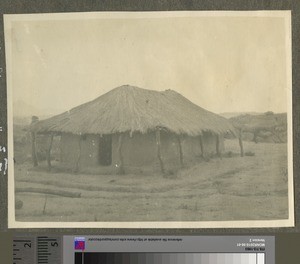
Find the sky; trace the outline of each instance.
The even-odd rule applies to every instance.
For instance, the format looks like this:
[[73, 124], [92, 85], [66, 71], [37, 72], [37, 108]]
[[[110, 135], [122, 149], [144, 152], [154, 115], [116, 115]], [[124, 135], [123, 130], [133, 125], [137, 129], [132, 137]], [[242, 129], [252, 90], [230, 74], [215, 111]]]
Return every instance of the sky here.
[[215, 113], [232, 112], [264, 112], [268, 111], [279, 112], [287, 112], [288, 67], [287, 60], [287, 49], [285, 21], [282, 17], [224, 16], [205, 16], [166, 17], [126, 18], [122, 17], [82, 19], [78, 18], [58, 19], [24, 19], [12, 22], [9, 41], [11, 52], [7, 58], [10, 62], [11, 87], [13, 94], [14, 109], [22, 112], [22, 104], [28, 105], [41, 114], [48, 112], [56, 114], [91, 100], [116, 87], [127, 84], [147, 89], [158, 90], [172, 89], [180, 93], [194, 103]]

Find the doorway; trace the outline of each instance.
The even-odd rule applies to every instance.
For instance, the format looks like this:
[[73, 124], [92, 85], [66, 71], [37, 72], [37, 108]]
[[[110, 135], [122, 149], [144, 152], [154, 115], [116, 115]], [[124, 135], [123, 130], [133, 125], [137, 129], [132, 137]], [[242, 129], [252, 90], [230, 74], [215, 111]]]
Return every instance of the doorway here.
[[111, 165], [112, 161], [112, 136], [110, 135], [103, 135], [99, 140], [99, 164], [103, 166], [107, 166]]

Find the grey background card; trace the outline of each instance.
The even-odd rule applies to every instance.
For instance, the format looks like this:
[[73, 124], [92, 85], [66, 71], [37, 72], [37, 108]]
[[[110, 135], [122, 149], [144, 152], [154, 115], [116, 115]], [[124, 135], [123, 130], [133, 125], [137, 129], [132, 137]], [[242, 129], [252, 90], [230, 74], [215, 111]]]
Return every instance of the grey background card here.
[[[293, 80], [294, 92], [293, 96], [294, 108], [294, 159], [298, 161], [300, 156], [299, 149], [296, 148], [299, 141], [299, 113], [300, 107], [299, 103], [300, 99], [299, 84], [299, 49], [297, 44], [300, 40], [299, 35], [300, 23], [299, 5], [298, 1], [244, 1], [239, 1], [149, 1], [125, 1], [88, 2], [72, 1], [72, 3], [65, 1], [19, 1], [15, 2], [9, 1], [1, 1], [0, 6], [1, 13], [25, 13], [48, 12], [92, 11], [133, 10], [214, 10], [218, 9], [225, 10], [262, 10], [267, 9], [288, 10], [292, 9], [293, 35]], [[210, 234], [217, 233], [237, 234], [254, 233], [276, 233], [276, 263], [298, 263], [300, 257], [298, 247], [300, 240], [299, 234], [293, 233], [299, 231], [299, 217], [296, 217], [296, 228], [272, 229], [242, 229], [236, 230], [228, 229], [176, 230], [176, 234], [188, 234], [190, 235], [202, 233]], [[12, 237], [16, 230], [7, 230], [7, 178], [1, 175], [1, 200], [0, 198], [1, 205], [0, 210], [1, 220], [0, 224], [2, 230], [0, 235], [1, 253], [2, 260], [6, 263], [12, 263]], [[175, 230], [100, 230], [56, 229], [50, 231], [54, 233], [61, 232], [72, 234], [78, 233], [102, 234], [172, 234]], [[6, 96], [5, 75], [0, 78], [1, 100], [0, 108], [1, 112], [0, 117], [1, 125], [4, 129], [0, 137], [2, 142], [6, 143]], [[295, 208], [296, 216], [299, 216], [300, 205], [297, 201], [299, 200], [299, 161], [294, 163], [295, 189]], [[3, 21], [1, 16], [1, 30], [0, 46], [4, 48]], [[1, 65], [5, 65], [5, 57], [2, 49], [0, 55]], [[24, 229], [25, 232], [45, 232], [45, 229], [38, 230], [34, 229]], [[6, 156], [1, 153], [1, 160]]]

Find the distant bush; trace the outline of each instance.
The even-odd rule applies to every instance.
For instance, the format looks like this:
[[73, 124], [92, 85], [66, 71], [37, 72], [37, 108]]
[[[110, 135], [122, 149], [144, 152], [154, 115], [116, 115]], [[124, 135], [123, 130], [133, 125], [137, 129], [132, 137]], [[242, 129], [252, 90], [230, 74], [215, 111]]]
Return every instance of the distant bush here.
[[180, 209], [188, 209], [188, 205], [186, 204], [182, 204], [177, 208]]
[[229, 151], [223, 154], [225, 155], [222, 156], [230, 158], [233, 157], [233, 152], [231, 151]]
[[168, 169], [170, 170], [168, 170], [165, 172], [163, 177], [165, 178], [172, 179], [176, 179], [177, 177], [177, 175], [174, 170]]
[[166, 174], [169, 175], [174, 175], [175, 174], [174, 170], [170, 170], [172, 169], [168, 170], [167, 170]]
[[242, 128], [242, 139], [248, 141], [252, 141], [256, 143], [262, 142], [267, 143], [287, 143], [287, 113], [281, 113], [277, 114], [271, 111], [269, 111], [264, 113], [252, 115], [241, 115], [230, 118], [230, 120], [236, 128]]
[[267, 115], [274, 115], [274, 112], [270, 111], [268, 111], [263, 114]]

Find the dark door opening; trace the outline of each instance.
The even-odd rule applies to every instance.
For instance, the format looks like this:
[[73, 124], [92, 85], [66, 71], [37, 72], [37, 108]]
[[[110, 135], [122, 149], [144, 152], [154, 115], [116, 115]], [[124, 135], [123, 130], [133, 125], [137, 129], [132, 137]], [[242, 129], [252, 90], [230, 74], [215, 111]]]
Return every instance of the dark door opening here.
[[112, 161], [112, 139], [111, 135], [103, 135], [99, 140], [99, 164], [103, 166], [107, 166], [111, 165]]

